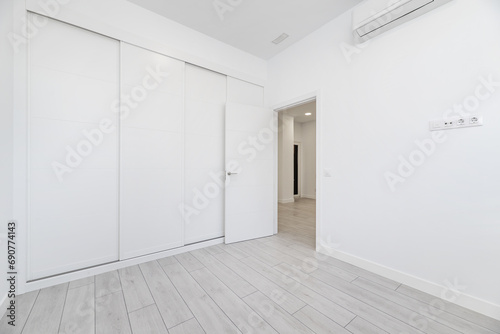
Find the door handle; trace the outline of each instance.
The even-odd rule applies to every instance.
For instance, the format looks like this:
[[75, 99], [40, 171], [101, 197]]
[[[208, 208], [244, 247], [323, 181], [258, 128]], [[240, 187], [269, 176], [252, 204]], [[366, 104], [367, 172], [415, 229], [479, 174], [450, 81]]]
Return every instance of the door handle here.
[[227, 172], [228, 177], [229, 176], [234, 175], [238, 175], [238, 173], [232, 172]]

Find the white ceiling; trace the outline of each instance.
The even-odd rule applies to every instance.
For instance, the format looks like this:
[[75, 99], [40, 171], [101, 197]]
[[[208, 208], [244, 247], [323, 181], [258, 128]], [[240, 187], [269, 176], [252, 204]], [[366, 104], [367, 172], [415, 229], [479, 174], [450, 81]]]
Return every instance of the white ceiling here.
[[[127, 0], [133, 3], [184, 25], [263, 59], [269, 59], [286, 48], [314, 31], [362, 1], [363, 0]], [[278, 46], [271, 42], [283, 33], [291, 36]], [[215, 8], [217, 3], [219, 9]]]
[[[295, 117], [293, 122], [304, 123], [316, 120], [316, 101], [306, 103], [291, 108], [280, 110], [284, 114]], [[311, 113], [311, 116], [306, 116], [305, 113]]]

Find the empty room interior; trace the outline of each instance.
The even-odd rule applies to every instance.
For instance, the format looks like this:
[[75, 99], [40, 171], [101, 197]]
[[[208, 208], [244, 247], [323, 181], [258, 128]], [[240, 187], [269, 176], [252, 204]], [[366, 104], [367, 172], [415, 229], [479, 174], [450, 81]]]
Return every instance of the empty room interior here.
[[500, 334], [500, 0], [0, 0], [0, 334], [122, 334], [326, 333], [355, 334]]

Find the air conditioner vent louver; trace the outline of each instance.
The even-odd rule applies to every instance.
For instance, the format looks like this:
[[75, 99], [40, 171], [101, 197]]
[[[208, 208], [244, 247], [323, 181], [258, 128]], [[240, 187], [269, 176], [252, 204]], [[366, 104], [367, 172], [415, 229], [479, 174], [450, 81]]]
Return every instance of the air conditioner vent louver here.
[[421, 15], [452, 0], [369, 0], [355, 8], [353, 11], [353, 32], [356, 42], [363, 42], [397, 26]]

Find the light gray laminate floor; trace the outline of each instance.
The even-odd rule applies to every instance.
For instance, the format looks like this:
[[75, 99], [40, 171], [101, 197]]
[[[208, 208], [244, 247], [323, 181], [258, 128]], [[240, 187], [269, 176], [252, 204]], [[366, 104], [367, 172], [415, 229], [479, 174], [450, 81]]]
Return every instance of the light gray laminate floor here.
[[294, 203], [279, 205], [279, 235], [230, 245], [219, 245], [48, 288], [18, 296], [17, 324], [15, 328], [7, 326], [5, 316], [0, 322], [0, 333], [46, 334], [67, 333], [168, 333], [172, 334], [225, 333], [316, 333], [363, 334], [380, 333], [487, 334], [500, 333], [500, 322], [405, 286], [349, 264], [315, 252], [315, 204], [313, 200], [302, 199]]

